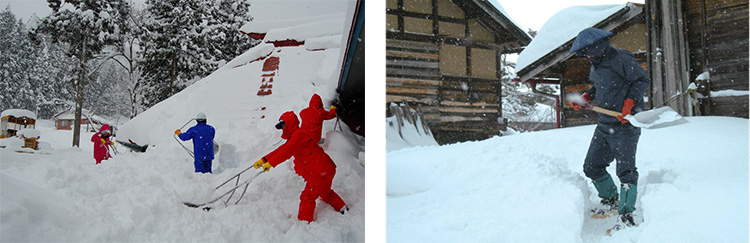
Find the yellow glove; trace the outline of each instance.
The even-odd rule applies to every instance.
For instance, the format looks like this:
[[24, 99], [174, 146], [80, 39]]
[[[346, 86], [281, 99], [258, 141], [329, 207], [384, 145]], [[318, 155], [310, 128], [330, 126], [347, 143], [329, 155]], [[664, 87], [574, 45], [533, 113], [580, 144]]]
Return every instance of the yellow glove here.
[[330, 108], [330, 110], [334, 110], [337, 108], [335, 106], [331, 105]]
[[262, 158], [260, 159], [253, 164], [255, 165], [253, 165], [255, 169], [259, 169], [264, 165], [262, 164], [266, 163]]
[[178, 130], [175, 130], [175, 135], [179, 135], [181, 133], [180, 129], [176, 129]]
[[105, 140], [106, 139], [101, 139], [102, 144], [107, 144]]
[[264, 173], [269, 171], [272, 167], [270, 164], [270, 163], [267, 162], [262, 165], [263, 167]]
[[111, 140], [109, 144], [113, 146], [115, 143], [112, 141]]

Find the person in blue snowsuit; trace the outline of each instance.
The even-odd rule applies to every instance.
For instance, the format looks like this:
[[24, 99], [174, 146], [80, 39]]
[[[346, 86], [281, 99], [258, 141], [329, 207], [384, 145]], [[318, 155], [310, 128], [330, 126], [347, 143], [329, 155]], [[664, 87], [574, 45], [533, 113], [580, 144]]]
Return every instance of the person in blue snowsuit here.
[[[589, 77], [593, 86], [581, 96], [587, 103], [593, 100], [597, 106], [614, 111], [621, 111], [622, 115], [614, 117], [603, 114], [598, 114], [598, 122], [585, 159], [583, 169], [586, 176], [592, 180], [603, 205], [613, 208], [617, 208], [621, 222], [628, 226], [634, 225], [632, 213], [635, 209], [637, 190], [638, 172], [636, 166], [636, 150], [641, 132], [640, 128], [632, 126], [624, 117], [629, 114], [635, 114], [644, 109], [644, 97], [650, 85], [650, 81], [645, 71], [630, 52], [610, 46], [609, 39], [612, 33], [605, 30], [594, 28], [587, 28], [580, 32], [573, 43], [570, 52], [580, 56], [586, 56], [592, 64]], [[616, 172], [621, 184], [619, 199], [616, 185], [606, 169], [613, 160], [617, 160]], [[575, 110], [580, 110], [582, 104], [570, 103]]]
[[208, 173], [212, 173], [212, 161], [214, 158], [214, 149], [213, 142], [215, 135], [215, 129], [206, 123], [206, 116], [203, 112], [197, 113], [196, 120], [197, 124], [183, 133], [178, 129], [174, 132], [181, 140], [185, 141], [193, 139], [195, 172]]

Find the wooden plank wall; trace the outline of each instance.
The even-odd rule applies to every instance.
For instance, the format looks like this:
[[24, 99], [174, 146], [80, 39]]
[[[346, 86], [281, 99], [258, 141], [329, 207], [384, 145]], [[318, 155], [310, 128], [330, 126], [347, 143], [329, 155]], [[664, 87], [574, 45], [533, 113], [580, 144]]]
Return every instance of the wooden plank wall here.
[[[748, 90], [749, 79], [748, 68], [750, 68], [748, 54], [748, 0], [686, 0], [684, 5], [690, 61], [690, 76], [692, 80], [705, 71], [709, 71], [711, 75], [711, 91], [730, 90]], [[697, 107], [704, 112], [703, 115], [713, 115], [743, 117], [748, 118], [748, 96], [731, 96], [729, 97], [712, 97], [710, 102], [701, 102], [710, 107]]]
[[429, 123], [439, 122], [438, 99], [438, 91], [441, 84], [438, 59], [438, 53], [439, 47], [435, 43], [386, 39], [386, 103], [394, 102], [399, 103], [407, 102], [413, 106], [420, 106], [425, 120]]
[[[432, 130], [440, 130], [448, 134], [461, 133], [477, 133], [466, 138], [471, 137], [470, 140], [477, 140], [484, 139], [498, 134], [500, 130], [506, 130], [506, 124], [498, 121], [501, 116], [501, 85], [499, 80], [482, 78], [460, 76], [451, 76], [443, 75], [439, 95], [440, 104], [439, 108], [440, 114], [440, 123], [436, 125], [431, 125]], [[450, 138], [454, 135], [445, 135], [439, 139], [455, 142], [464, 140], [458, 140], [458, 138]]]
[[429, 126], [438, 143], [443, 144], [462, 141], [483, 139], [499, 134], [500, 130], [505, 130], [505, 123], [498, 123], [501, 113], [501, 93], [499, 59], [504, 47], [517, 42], [517, 40], [500, 41], [515, 38], [508, 33], [490, 32], [488, 27], [498, 27], [487, 13], [470, 1], [440, 0], [386, 0], [386, 102], [406, 103], [421, 110], [423, 119]]

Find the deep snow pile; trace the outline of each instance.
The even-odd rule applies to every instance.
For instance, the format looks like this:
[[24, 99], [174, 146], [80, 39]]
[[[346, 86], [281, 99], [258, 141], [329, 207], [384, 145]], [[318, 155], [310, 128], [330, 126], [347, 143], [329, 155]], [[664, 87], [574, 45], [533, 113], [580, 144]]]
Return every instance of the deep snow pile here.
[[[364, 242], [364, 139], [351, 133], [343, 123], [343, 131], [334, 130], [335, 120], [324, 122], [324, 148], [338, 166], [332, 187], [352, 209], [344, 216], [319, 200], [314, 222], [309, 225], [296, 219], [300, 193], [304, 187], [304, 181], [294, 173], [292, 159], [261, 175], [251, 183], [244, 198], [237, 205], [219, 206], [209, 212], [183, 206], [182, 201], [201, 203], [221, 194], [226, 187], [214, 192], [213, 188], [247, 167], [282, 143], [281, 134], [274, 126], [283, 112], [290, 110], [297, 112], [306, 107], [313, 93], [320, 94], [327, 109], [334, 97], [342, 55], [341, 48], [325, 45], [312, 51], [304, 46], [290, 47], [276, 47], [264, 42], [188, 88], [142, 113], [118, 129], [117, 140], [150, 145], [146, 153], [132, 153], [118, 144], [120, 154], [96, 167], [92, 155], [91, 133], [81, 134], [81, 148], [70, 149], [71, 132], [60, 131], [42, 131], [43, 142], [48, 132], [54, 137], [68, 137], [51, 139], [56, 150], [49, 154], [22, 154], [0, 149], [2, 164], [2, 188], [0, 241], [101, 241], [214, 242], [218, 241], [267, 242], [298, 242], [302, 241], [341, 242]], [[196, 116], [198, 112], [206, 112], [208, 123], [216, 128], [216, 140], [222, 148], [213, 163], [214, 174], [194, 174], [193, 160], [175, 140], [172, 133]], [[339, 39], [348, 21], [340, 20], [342, 32], [332, 33], [328, 25], [325, 33], [315, 35], [315, 26], [309, 26], [305, 38]], [[278, 67], [272, 72], [262, 70], [269, 58], [279, 58]], [[272, 90], [272, 95], [258, 96], [259, 90]], [[241, 178], [246, 179], [258, 172], [252, 169]], [[270, 74], [274, 81], [261, 81]], [[192, 150], [192, 144], [189, 140], [185, 145]], [[195, 124], [191, 121], [183, 130]]]
[[[639, 175], [637, 211], [646, 219], [639, 227], [626, 229], [610, 237], [604, 235], [604, 231], [591, 231], [599, 222], [584, 216], [584, 212], [598, 201], [594, 187], [582, 172], [582, 164], [594, 129], [593, 125], [492, 138], [484, 141], [462, 143], [445, 146], [422, 147], [399, 150], [387, 154], [387, 240], [398, 242], [419, 241], [442, 242], [456, 242], [469, 240], [475, 242], [709, 242], [719, 239], [728, 242], [748, 242], [748, 120], [728, 117], [687, 117], [688, 123], [677, 126], [642, 131], [637, 156]], [[615, 163], [607, 169], [614, 175]]]

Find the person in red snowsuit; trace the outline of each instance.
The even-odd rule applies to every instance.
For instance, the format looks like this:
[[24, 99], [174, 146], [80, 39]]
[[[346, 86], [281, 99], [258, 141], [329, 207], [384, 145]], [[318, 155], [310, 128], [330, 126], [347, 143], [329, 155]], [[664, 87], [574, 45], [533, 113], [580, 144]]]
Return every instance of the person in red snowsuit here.
[[280, 121], [275, 128], [284, 130], [281, 137], [287, 140], [284, 144], [254, 163], [256, 169], [262, 168], [267, 171], [294, 156], [294, 171], [306, 181], [306, 185], [300, 196], [300, 202], [298, 216], [298, 220], [312, 222], [314, 219], [314, 214], [316, 206], [316, 199], [319, 198], [330, 205], [337, 211], [343, 214], [348, 211], [348, 207], [338, 194], [331, 189], [332, 181], [336, 172], [336, 165], [318, 144], [320, 136], [314, 136], [302, 130], [298, 126], [299, 122], [296, 115], [291, 110], [281, 115]]
[[96, 164], [100, 164], [102, 160], [106, 160], [112, 157], [109, 151], [109, 146], [114, 145], [114, 142], [110, 141], [111, 132], [109, 124], [105, 124], [100, 128], [99, 132], [95, 133], [91, 138], [94, 148], [93, 152], [93, 156], [96, 160]]
[[336, 106], [331, 106], [329, 111], [324, 110], [322, 100], [318, 94], [313, 94], [308, 107], [300, 111], [300, 117], [302, 121], [300, 128], [301, 129], [307, 132], [312, 136], [317, 136], [319, 142], [322, 134], [322, 124], [324, 120], [328, 120], [332, 119], [336, 117]]

